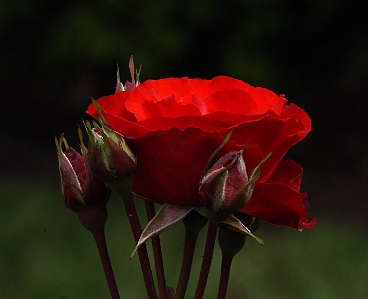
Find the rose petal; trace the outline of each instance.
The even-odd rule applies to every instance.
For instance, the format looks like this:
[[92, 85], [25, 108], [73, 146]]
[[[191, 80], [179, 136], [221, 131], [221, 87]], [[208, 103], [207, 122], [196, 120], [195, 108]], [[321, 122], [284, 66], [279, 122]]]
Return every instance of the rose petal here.
[[238, 114], [222, 111], [216, 111], [214, 112], [203, 116], [203, 118], [209, 118], [228, 123], [233, 125], [237, 125], [241, 123], [252, 122], [258, 121], [263, 118], [268, 116], [268, 114], [264, 113], [265, 114], [246, 115]]
[[233, 126], [232, 124], [220, 121], [210, 118], [205, 118], [201, 116], [182, 116], [184, 117], [174, 118], [163, 117], [146, 119], [138, 124], [153, 131], [162, 130], [167, 130], [171, 128], [177, 128], [183, 131], [190, 128], [200, 128], [204, 132], [217, 132], [225, 128], [230, 128]]
[[246, 91], [239, 89], [226, 89], [224, 90], [216, 91], [206, 98], [205, 100], [209, 113], [220, 111], [224, 111], [232, 113], [243, 114], [247, 115], [252, 114], [256, 111], [257, 105], [252, 96]]
[[[176, 78], [163, 79], [159, 80], [148, 80], [139, 85], [139, 88], [134, 89], [126, 104], [127, 110], [134, 114], [138, 121], [153, 117], [158, 117], [157, 111], [154, 104], [169, 96], [173, 95], [177, 103], [182, 99], [189, 100], [185, 95], [191, 94], [195, 94], [197, 97], [202, 98], [207, 95], [206, 88], [210, 82], [209, 80], [191, 79], [185, 77], [180, 79]], [[187, 102], [183, 102], [183, 104], [187, 104]], [[161, 116], [169, 116], [164, 114]]]
[[280, 114], [283, 108], [287, 101], [284, 97], [285, 96], [278, 96], [273, 92], [267, 89], [260, 87], [255, 88], [262, 98], [262, 101], [257, 102], [257, 112], [259, 113], [263, 113], [269, 110], [270, 110], [274, 111], [278, 116]]
[[103, 112], [103, 115], [105, 119], [111, 128], [128, 138], [138, 138], [150, 131], [149, 129], [142, 126], [136, 123], [117, 116], [112, 115], [108, 113]]
[[305, 130], [305, 134], [303, 134], [303, 137], [308, 133], [311, 131], [311, 122], [310, 118], [306, 112], [295, 104], [291, 103], [290, 105], [284, 105], [281, 113], [280, 116], [281, 119], [286, 119], [290, 118], [299, 121], [303, 124]]
[[[101, 108], [104, 113], [108, 113], [114, 116], [120, 117], [129, 121], [135, 121], [134, 115], [127, 110], [125, 106], [125, 102], [131, 93], [126, 91], [122, 91], [117, 93], [113, 95], [107, 96], [101, 98], [97, 101]], [[95, 107], [92, 102], [87, 109], [86, 113], [98, 119], [98, 115]]]
[[138, 139], [131, 140], [131, 143], [137, 154], [138, 168], [135, 174], [133, 192], [143, 197], [158, 203], [185, 204], [200, 205], [198, 197], [198, 187], [200, 180], [200, 176], [206, 164], [208, 159], [222, 141], [223, 137], [217, 133], [207, 133], [195, 128], [191, 128], [181, 132], [178, 128], [173, 128], [167, 131], [158, 131], [147, 134]]
[[[273, 92], [267, 89], [259, 87], [256, 88], [242, 81], [232, 78], [224, 76], [219, 76], [212, 79], [210, 85], [208, 86], [209, 94], [220, 91], [232, 89], [236, 89], [241, 90], [245, 92], [250, 95], [253, 100], [256, 104], [256, 106], [252, 113], [257, 114], [263, 114], [269, 110], [273, 110], [276, 114], [280, 114], [284, 104], [288, 101], [282, 96], [278, 96]], [[239, 105], [239, 103], [236, 103], [235, 107]]]
[[175, 99], [175, 96], [172, 94], [162, 99], [162, 100], [156, 103], [159, 108], [162, 116], [168, 117], [177, 118], [181, 116], [188, 116], [195, 115], [199, 116], [202, 115], [199, 109], [194, 105], [190, 102], [190, 103], [183, 104], [181, 103], [177, 103]]
[[269, 111], [269, 116], [255, 122], [246, 122], [234, 127], [234, 130], [231, 139], [235, 141], [238, 144], [257, 144], [265, 155], [272, 153], [271, 157], [264, 164], [259, 182], [264, 182], [268, 179], [285, 154], [290, 148], [294, 144], [303, 139], [307, 132], [302, 122], [294, 119], [280, 119], [271, 111]]
[[307, 219], [309, 206], [306, 193], [299, 193], [285, 185], [278, 183], [262, 183], [260, 184], [256, 184], [251, 198], [242, 211], [242, 212], [269, 222], [279, 225], [288, 226], [299, 229], [312, 227], [315, 223], [315, 218]]
[[301, 166], [293, 161], [294, 160], [282, 160], [276, 168], [271, 176], [267, 181], [267, 183], [280, 183], [288, 186], [295, 191], [298, 192], [300, 191], [300, 187], [302, 178], [303, 170]]

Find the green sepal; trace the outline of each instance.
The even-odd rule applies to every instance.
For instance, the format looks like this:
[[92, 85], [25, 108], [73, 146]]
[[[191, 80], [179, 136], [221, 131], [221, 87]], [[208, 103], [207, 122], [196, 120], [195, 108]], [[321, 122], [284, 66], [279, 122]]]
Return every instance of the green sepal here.
[[[96, 154], [93, 152], [97, 150], [99, 154], [106, 169], [109, 170], [111, 169], [109, 158], [111, 155], [111, 149], [110, 145], [107, 140], [106, 135], [101, 127], [95, 122], [93, 122], [93, 124], [95, 128], [101, 135], [100, 137], [96, 132], [94, 132], [90, 122], [86, 120], [85, 124], [86, 130], [90, 140], [89, 144], [90, 148], [90, 152]], [[97, 147], [98, 149], [95, 148]]]
[[115, 93], [119, 92], [120, 91], [124, 91], [125, 89], [123, 84], [121, 83], [120, 78], [119, 66], [117, 63], [117, 77], [115, 89]]
[[139, 85], [140, 84], [140, 80], [139, 80], [142, 68], [142, 64], [140, 64], [140, 66], [138, 70], [136, 70], [136, 85]]
[[214, 224], [220, 226], [226, 227], [226, 228], [244, 235], [250, 236], [256, 240], [259, 244], [264, 245], [264, 243], [262, 239], [256, 236], [245, 226], [241, 223], [241, 221], [232, 214], [220, 214], [214, 213], [202, 207], [195, 207], [195, 209], [198, 213], [207, 218]]
[[249, 236], [256, 240], [260, 245], [265, 245], [264, 241], [260, 238], [254, 235], [247, 227], [242, 224], [240, 220], [233, 215], [231, 214], [225, 221], [221, 223], [221, 227], [222, 226], [233, 231]]

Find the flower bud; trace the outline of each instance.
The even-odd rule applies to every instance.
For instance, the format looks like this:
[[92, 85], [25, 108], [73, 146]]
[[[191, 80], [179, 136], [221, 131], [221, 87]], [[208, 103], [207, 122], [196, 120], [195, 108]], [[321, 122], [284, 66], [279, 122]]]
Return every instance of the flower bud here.
[[124, 136], [105, 125], [101, 127], [94, 123], [95, 127], [93, 129], [90, 123], [86, 121], [86, 127], [89, 137], [89, 146], [88, 157], [91, 169], [95, 176], [108, 183], [113, 183], [120, 182], [132, 176], [136, 169], [137, 165], [135, 156], [125, 141]]
[[[63, 200], [69, 209], [77, 213], [81, 212], [81, 211], [90, 207], [105, 205], [109, 198], [111, 192], [103, 181], [100, 180], [93, 175], [88, 164], [86, 164], [86, 160], [87, 150], [81, 140], [82, 156], [77, 151], [70, 147], [68, 145], [64, 137], [62, 136], [59, 141], [55, 138], [59, 163], [59, 168], [61, 180], [61, 191]], [[65, 152], [62, 151], [62, 146], [63, 142], [66, 148]]]
[[248, 196], [249, 191], [247, 187], [249, 182], [245, 163], [242, 156], [243, 150], [227, 153], [210, 167], [208, 171], [204, 174], [199, 187], [200, 198], [202, 205], [212, 212], [219, 214], [225, 213], [228, 214], [232, 214], [241, 210], [249, 199]]

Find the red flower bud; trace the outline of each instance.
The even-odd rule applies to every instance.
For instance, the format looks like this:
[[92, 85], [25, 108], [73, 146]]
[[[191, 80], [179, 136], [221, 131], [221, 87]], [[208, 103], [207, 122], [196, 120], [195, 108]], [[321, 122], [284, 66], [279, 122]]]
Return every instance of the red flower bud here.
[[235, 152], [230, 152], [226, 154], [216, 162], [214, 164], [204, 175], [200, 183], [199, 191], [201, 203], [209, 210], [216, 213], [224, 213], [232, 214], [241, 210], [249, 199], [248, 196], [249, 190], [243, 187], [248, 184], [248, 176], [246, 170], [246, 166], [242, 154], [243, 150]]
[[[87, 151], [83, 143], [81, 141], [82, 155], [80, 155], [77, 151], [70, 147], [68, 145], [64, 137], [62, 136], [59, 141], [55, 138], [59, 163], [59, 168], [61, 180], [61, 191], [63, 200], [69, 209], [77, 213], [78, 213], [85, 209], [96, 206], [101, 206], [106, 204], [109, 198], [111, 192], [104, 182], [92, 175], [89, 165], [85, 163]], [[62, 151], [62, 146], [63, 142], [66, 148], [65, 152]]]

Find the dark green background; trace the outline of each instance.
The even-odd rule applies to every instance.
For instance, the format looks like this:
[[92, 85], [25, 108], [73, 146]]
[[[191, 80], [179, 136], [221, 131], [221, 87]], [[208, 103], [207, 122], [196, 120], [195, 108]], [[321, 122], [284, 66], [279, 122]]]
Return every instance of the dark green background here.
[[[97, 98], [114, 92], [116, 62], [120, 65], [122, 78], [130, 78], [127, 66], [130, 55], [134, 54], [136, 65], [143, 64], [141, 80], [183, 76], [209, 78], [219, 75], [226, 75], [285, 94], [288, 100], [303, 108], [311, 117], [313, 130], [304, 141], [293, 148], [287, 156], [304, 166], [303, 191], [308, 191], [312, 215], [318, 219], [318, 226], [301, 234], [296, 231], [264, 224], [257, 233], [268, 245], [262, 249], [249, 239], [245, 248], [237, 257], [232, 274], [230, 298], [363, 298], [368, 291], [365, 280], [368, 274], [367, 199], [368, 162], [367, 158], [368, 58], [368, 2], [354, 0], [224, 1], [197, 0], [177, 1], [87, 1], [5, 0], [0, 3], [0, 206], [1, 241], [0, 250], [0, 298], [109, 298], [91, 236], [79, 226], [76, 217], [63, 206], [58, 189], [58, 172], [54, 136], [64, 132], [70, 145], [77, 147], [77, 124], [81, 124], [91, 97]], [[108, 240], [122, 295], [126, 298], [145, 298], [136, 260], [127, 261], [133, 244], [120, 201], [114, 197], [109, 205]], [[177, 253], [182, 246], [179, 226], [163, 236], [170, 285], [175, 286], [180, 259]], [[206, 298], [214, 298], [217, 286], [219, 254], [217, 254]], [[199, 248], [197, 256], [198, 269], [201, 253]]]

